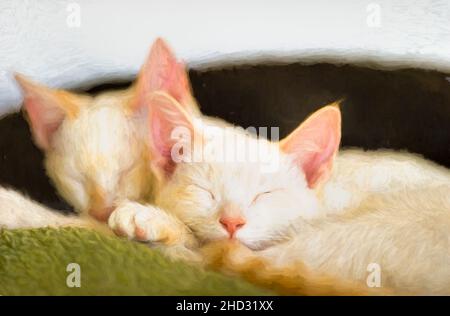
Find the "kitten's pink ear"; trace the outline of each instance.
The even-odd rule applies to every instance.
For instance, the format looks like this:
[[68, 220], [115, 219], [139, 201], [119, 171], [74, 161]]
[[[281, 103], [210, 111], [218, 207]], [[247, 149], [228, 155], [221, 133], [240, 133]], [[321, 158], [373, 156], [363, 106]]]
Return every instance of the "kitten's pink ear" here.
[[183, 63], [178, 61], [166, 43], [162, 39], [158, 38], [151, 47], [150, 53], [138, 76], [135, 99], [133, 100], [132, 107], [139, 108], [146, 105], [146, 99], [153, 91], [161, 91], [165, 92], [179, 102], [183, 106], [189, 105], [192, 101], [192, 95], [188, 76]]
[[194, 126], [189, 115], [183, 107], [174, 98], [163, 92], [154, 92], [149, 99], [148, 112], [149, 124], [151, 161], [153, 170], [160, 179], [170, 176], [174, 169], [176, 164], [181, 158], [191, 154], [190, 150], [193, 148]]
[[78, 107], [75, 101], [76, 97], [68, 92], [61, 90], [53, 90], [44, 86], [39, 85], [27, 79], [23, 76], [19, 74], [15, 74], [15, 78], [23, 91], [24, 95], [23, 105], [28, 117], [28, 119], [35, 142], [42, 150], [47, 150], [50, 146], [52, 138], [55, 132], [61, 124], [66, 116], [75, 116], [78, 111]]
[[296, 129], [288, 136], [280, 142], [281, 149], [286, 153], [293, 155], [297, 164], [304, 171], [309, 188], [313, 188], [321, 181], [325, 181], [331, 173], [333, 161], [339, 147], [341, 135], [341, 114], [339, 108], [334, 105], [329, 105], [317, 111], [307, 119]]

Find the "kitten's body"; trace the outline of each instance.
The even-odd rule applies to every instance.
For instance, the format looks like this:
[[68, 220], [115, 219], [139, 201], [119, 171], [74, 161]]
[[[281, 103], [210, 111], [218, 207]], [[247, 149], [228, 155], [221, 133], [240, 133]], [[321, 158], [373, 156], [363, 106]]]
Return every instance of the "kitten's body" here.
[[366, 281], [370, 273], [370, 264], [378, 264], [381, 272], [381, 286], [396, 289], [400, 289], [418, 294], [450, 294], [450, 178], [448, 170], [413, 155], [390, 152], [365, 152], [353, 150], [348, 152], [344, 151], [336, 160], [335, 170], [330, 180], [319, 193], [320, 209], [321, 215], [313, 219], [305, 219], [296, 223], [294, 238], [287, 242], [262, 251], [262, 255], [283, 266], [289, 265], [301, 258], [305, 264], [315, 271], [320, 271], [354, 280]]
[[321, 203], [322, 212], [333, 213], [358, 208], [359, 203], [369, 197], [386, 194], [390, 195], [408, 193], [409, 190], [428, 188], [450, 184], [450, 171], [446, 168], [429, 161], [418, 155], [404, 152], [398, 152], [390, 150], [366, 151], [355, 149], [340, 150], [335, 160], [332, 174], [330, 178], [324, 185], [317, 189]]
[[357, 210], [351, 210], [352, 214], [337, 215], [301, 223], [294, 238], [285, 244], [279, 245], [262, 252], [263, 255], [284, 266], [288, 266], [300, 258], [312, 270], [325, 272], [345, 278], [365, 282], [373, 271], [373, 263], [380, 267], [381, 286], [418, 294], [450, 294], [450, 248], [449, 239], [450, 215], [448, 211], [450, 200], [442, 198], [442, 194], [448, 194], [450, 186], [441, 188], [434, 188], [432, 195], [435, 201], [429, 202], [429, 193], [421, 190], [411, 191], [407, 194], [371, 198], [361, 204]]
[[91, 218], [72, 215], [64, 215], [37, 203], [29, 199], [22, 194], [13, 190], [0, 187], [0, 229], [5, 228], [11, 229], [28, 228], [55, 227], [73, 226], [78, 227], [93, 228], [99, 230], [106, 231], [105, 227]]

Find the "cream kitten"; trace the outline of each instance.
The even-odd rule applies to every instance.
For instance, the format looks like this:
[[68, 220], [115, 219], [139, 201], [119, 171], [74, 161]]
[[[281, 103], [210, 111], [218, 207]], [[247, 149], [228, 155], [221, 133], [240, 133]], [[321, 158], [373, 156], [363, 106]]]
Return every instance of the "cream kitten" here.
[[[89, 214], [101, 221], [106, 221], [118, 201], [127, 198], [138, 201], [150, 201], [155, 184], [148, 162], [150, 158], [147, 141], [147, 96], [151, 91], [160, 90], [167, 92], [184, 105], [189, 112], [197, 113], [197, 106], [191, 94], [188, 78], [182, 63], [178, 62], [163, 40], [159, 39], [152, 46], [149, 56], [141, 70], [136, 83], [128, 90], [103, 93], [95, 97], [71, 93], [63, 90], [54, 90], [32, 82], [20, 75], [15, 76], [24, 92], [24, 106], [36, 145], [44, 151], [46, 170], [61, 195], [79, 212]], [[18, 207], [18, 202], [8, 207], [11, 194], [10, 190], [1, 189], [0, 194], [2, 213], [7, 211], [9, 215], [2, 214], [2, 218], [14, 215], [20, 223], [25, 224], [23, 217], [27, 219], [27, 226], [42, 226], [42, 214]], [[54, 223], [53, 217], [49, 215], [49, 223]], [[55, 216], [61, 219], [64, 223], [64, 217]], [[21, 216], [20, 212], [28, 212]], [[18, 197], [17, 201], [24, 200]]]
[[[149, 109], [149, 126], [159, 126], [157, 130], [150, 128], [150, 145], [152, 168], [162, 184], [155, 200], [157, 207], [128, 202], [118, 207], [110, 217], [109, 223], [112, 228], [136, 239], [182, 246], [187, 237], [191, 248], [193, 238], [203, 244], [226, 239], [237, 240], [282, 271], [292, 271], [292, 267], [300, 259], [313, 270], [358, 281], [366, 281], [368, 265], [377, 263], [381, 269], [382, 286], [392, 288], [397, 291], [425, 294], [450, 294], [450, 196], [450, 176], [448, 170], [414, 155], [389, 152], [338, 151], [340, 141], [341, 117], [337, 106], [327, 106], [316, 112], [287, 137], [278, 143], [253, 137], [237, 129], [227, 129], [227, 124], [207, 119], [200, 120], [187, 113], [175, 99], [164, 93], [157, 92], [153, 95]], [[180, 127], [190, 135], [189, 141], [183, 140], [183, 152], [192, 150], [187, 160], [174, 164], [174, 149], [183, 138], [174, 139], [174, 130]], [[222, 162], [224, 152], [250, 152], [263, 149], [265, 159]], [[208, 127], [221, 126], [224, 135], [232, 136], [239, 141], [229, 145]], [[208, 159], [192, 162], [196, 150], [208, 147]], [[268, 160], [278, 167], [268, 172], [267, 165]]]

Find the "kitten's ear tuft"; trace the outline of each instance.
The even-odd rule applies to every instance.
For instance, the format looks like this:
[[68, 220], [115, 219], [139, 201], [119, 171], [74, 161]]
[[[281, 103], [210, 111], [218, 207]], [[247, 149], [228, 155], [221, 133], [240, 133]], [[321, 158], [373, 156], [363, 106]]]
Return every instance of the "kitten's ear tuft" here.
[[319, 182], [324, 181], [330, 176], [334, 159], [339, 147], [341, 135], [341, 113], [337, 104], [333, 104], [322, 108], [313, 114], [288, 136], [280, 142], [281, 149], [286, 153], [293, 155], [296, 163], [304, 171], [309, 188], [314, 188]]
[[63, 121], [65, 117], [74, 117], [77, 115], [79, 108], [75, 100], [77, 98], [68, 92], [61, 90], [53, 90], [49, 88], [33, 82], [17, 72], [14, 76], [23, 91], [24, 97], [23, 101], [24, 109], [27, 114], [31, 130], [37, 146], [43, 150], [49, 149], [53, 135]]
[[150, 140], [150, 149], [151, 161], [153, 170], [160, 179], [170, 176], [174, 169], [176, 164], [182, 157], [186, 157], [191, 154], [194, 135], [194, 125], [189, 115], [179, 102], [169, 95], [163, 92], [154, 92], [149, 99], [148, 113]]
[[177, 61], [176, 57], [165, 42], [159, 37], [153, 44], [146, 61], [141, 69], [137, 80], [135, 96], [132, 102], [132, 108], [137, 109], [147, 105], [147, 98], [153, 91], [161, 91], [165, 92], [179, 102], [183, 106], [189, 106], [192, 102], [192, 96], [191, 89], [187, 73], [182, 62]]

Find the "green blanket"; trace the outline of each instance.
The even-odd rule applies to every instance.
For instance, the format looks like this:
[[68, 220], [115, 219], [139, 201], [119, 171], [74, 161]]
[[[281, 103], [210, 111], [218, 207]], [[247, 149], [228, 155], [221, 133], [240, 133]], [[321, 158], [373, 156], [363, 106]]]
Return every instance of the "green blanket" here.
[[72, 228], [58, 229], [45, 228], [26, 230], [0, 230], [0, 295], [266, 295], [271, 293], [238, 279], [188, 265], [181, 262], [173, 262], [163, 257], [158, 251], [149, 249], [145, 245], [110, 236], [106, 236], [89, 230]]

